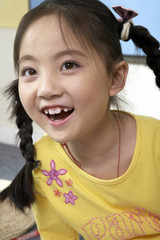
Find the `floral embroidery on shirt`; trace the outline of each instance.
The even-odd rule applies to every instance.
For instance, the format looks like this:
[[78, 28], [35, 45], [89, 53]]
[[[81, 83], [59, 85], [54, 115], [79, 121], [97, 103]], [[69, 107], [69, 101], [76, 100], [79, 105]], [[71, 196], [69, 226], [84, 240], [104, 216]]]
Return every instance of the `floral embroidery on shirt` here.
[[69, 179], [65, 181], [67, 185], [67, 186], [72, 187], [73, 183], [71, 179]]
[[54, 190], [54, 195], [58, 197], [62, 196], [61, 195], [61, 192], [58, 190]]
[[73, 192], [71, 191], [70, 190], [68, 194], [66, 193], [62, 195], [65, 197], [65, 202], [66, 204], [71, 203], [73, 206], [75, 204], [75, 200], [78, 199], [78, 196], [73, 195]]
[[55, 180], [57, 184], [61, 187], [63, 187], [63, 183], [62, 182], [59, 178], [59, 175], [65, 175], [67, 172], [67, 170], [65, 169], [56, 170], [56, 165], [54, 160], [51, 160], [50, 165], [51, 169], [50, 171], [42, 170], [42, 172], [45, 176], [49, 176], [49, 180], [48, 178], [47, 183], [49, 185], [51, 185], [54, 180]]

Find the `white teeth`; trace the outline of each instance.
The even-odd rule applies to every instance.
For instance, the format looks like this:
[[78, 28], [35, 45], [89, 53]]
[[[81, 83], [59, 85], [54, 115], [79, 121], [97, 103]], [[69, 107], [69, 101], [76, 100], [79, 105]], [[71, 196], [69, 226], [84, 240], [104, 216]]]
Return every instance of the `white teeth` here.
[[55, 114], [59, 114], [61, 111], [62, 110], [58, 108], [57, 107], [54, 111]]
[[44, 112], [46, 115], [48, 114], [52, 115], [61, 113], [62, 110], [65, 112], [67, 112], [73, 109], [71, 108], [65, 108], [63, 109], [56, 107], [58, 108], [52, 109], [45, 109]]
[[48, 110], [45, 109], [44, 112], [46, 114], [50, 113], [48, 111]]
[[61, 110], [60, 108], [55, 108], [57, 109], [52, 110], [54, 109], [49, 109], [49, 114], [51, 115], [58, 114], [62, 111]]
[[67, 112], [73, 109], [71, 108], [64, 108], [65, 109], [62, 111]]
[[50, 115], [55, 114], [55, 111], [51, 109], [49, 109], [49, 113]]

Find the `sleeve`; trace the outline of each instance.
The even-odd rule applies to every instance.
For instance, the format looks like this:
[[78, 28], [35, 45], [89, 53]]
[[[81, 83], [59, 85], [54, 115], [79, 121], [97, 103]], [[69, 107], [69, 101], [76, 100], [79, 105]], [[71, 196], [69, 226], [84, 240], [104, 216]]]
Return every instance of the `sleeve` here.
[[40, 234], [41, 240], [67, 240], [78, 240], [79, 238], [79, 234], [71, 227], [60, 218], [57, 214], [55, 210], [48, 200], [38, 191], [38, 193], [36, 193], [36, 201], [32, 206], [35, 219], [38, 230]]
[[58, 217], [52, 206], [50, 204], [46, 199], [39, 195], [37, 195], [36, 198], [36, 202], [33, 206], [33, 210], [37, 227], [41, 237], [41, 240], [67, 240], [78, 240], [78, 233], [74, 230], [71, 227]]

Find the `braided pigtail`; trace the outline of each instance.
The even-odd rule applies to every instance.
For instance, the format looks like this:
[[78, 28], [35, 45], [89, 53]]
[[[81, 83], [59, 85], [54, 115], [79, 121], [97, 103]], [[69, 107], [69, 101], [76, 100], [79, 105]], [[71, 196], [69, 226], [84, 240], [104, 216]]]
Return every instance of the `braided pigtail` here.
[[35, 199], [33, 187], [33, 183], [32, 170], [36, 167], [39, 162], [34, 160], [34, 148], [32, 140], [32, 134], [33, 130], [32, 125], [32, 121], [25, 111], [23, 107], [19, 98], [18, 87], [18, 80], [15, 80], [11, 85], [6, 91], [7, 95], [8, 93], [9, 98], [12, 98], [11, 107], [12, 105], [12, 118], [16, 116], [16, 123], [19, 130], [18, 134], [16, 135], [18, 136], [20, 140], [20, 144], [19, 144], [21, 152], [26, 161], [25, 165], [24, 166], [12, 182], [9, 187], [2, 191], [0, 195], [0, 200], [4, 200], [7, 197], [9, 197], [11, 201], [15, 204], [16, 207], [23, 211], [25, 207], [30, 207], [32, 203], [33, 203]]
[[124, 41], [129, 41], [131, 38], [133, 42], [138, 48], [141, 48], [146, 55], [146, 62], [148, 66], [152, 69], [156, 77], [156, 84], [160, 89], [160, 43], [151, 35], [147, 29], [141, 26], [134, 26], [132, 20], [130, 20], [138, 15], [138, 13], [130, 9], [122, 7], [123, 6], [116, 6], [112, 8], [116, 11], [115, 12], [123, 19], [118, 19], [119, 25], [119, 35], [120, 39]]
[[156, 77], [156, 83], [159, 88], [160, 88], [160, 51], [159, 46], [160, 48], [160, 43], [152, 36], [150, 35], [149, 31], [145, 28], [141, 26], [132, 26], [130, 36], [135, 45], [143, 50], [143, 52], [147, 55], [146, 60], [147, 64], [153, 71]]

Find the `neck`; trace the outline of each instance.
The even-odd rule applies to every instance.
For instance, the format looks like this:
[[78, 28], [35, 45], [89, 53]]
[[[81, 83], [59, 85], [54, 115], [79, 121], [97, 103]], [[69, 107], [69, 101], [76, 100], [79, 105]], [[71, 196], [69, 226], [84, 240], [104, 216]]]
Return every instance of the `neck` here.
[[118, 142], [118, 136], [119, 136], [117, 124], [114, 117], [112, 112], [110, 112], [110, 113], [107, 120], [106, 118], [106, 123], [102, 127], [98, 129], [93, 133], [82, 139], [77, 140], [72, 142], [68, 142], [67, 144], [72, 154], [76, 159], [81, 164], [82, 168], [91, 166], [95, 168], [97, 164], [98, 165], [102, 165], [108, 161], [111, 161], [111, 159], [114, 159], [114, 154], [116, 159], [117, 159]]

